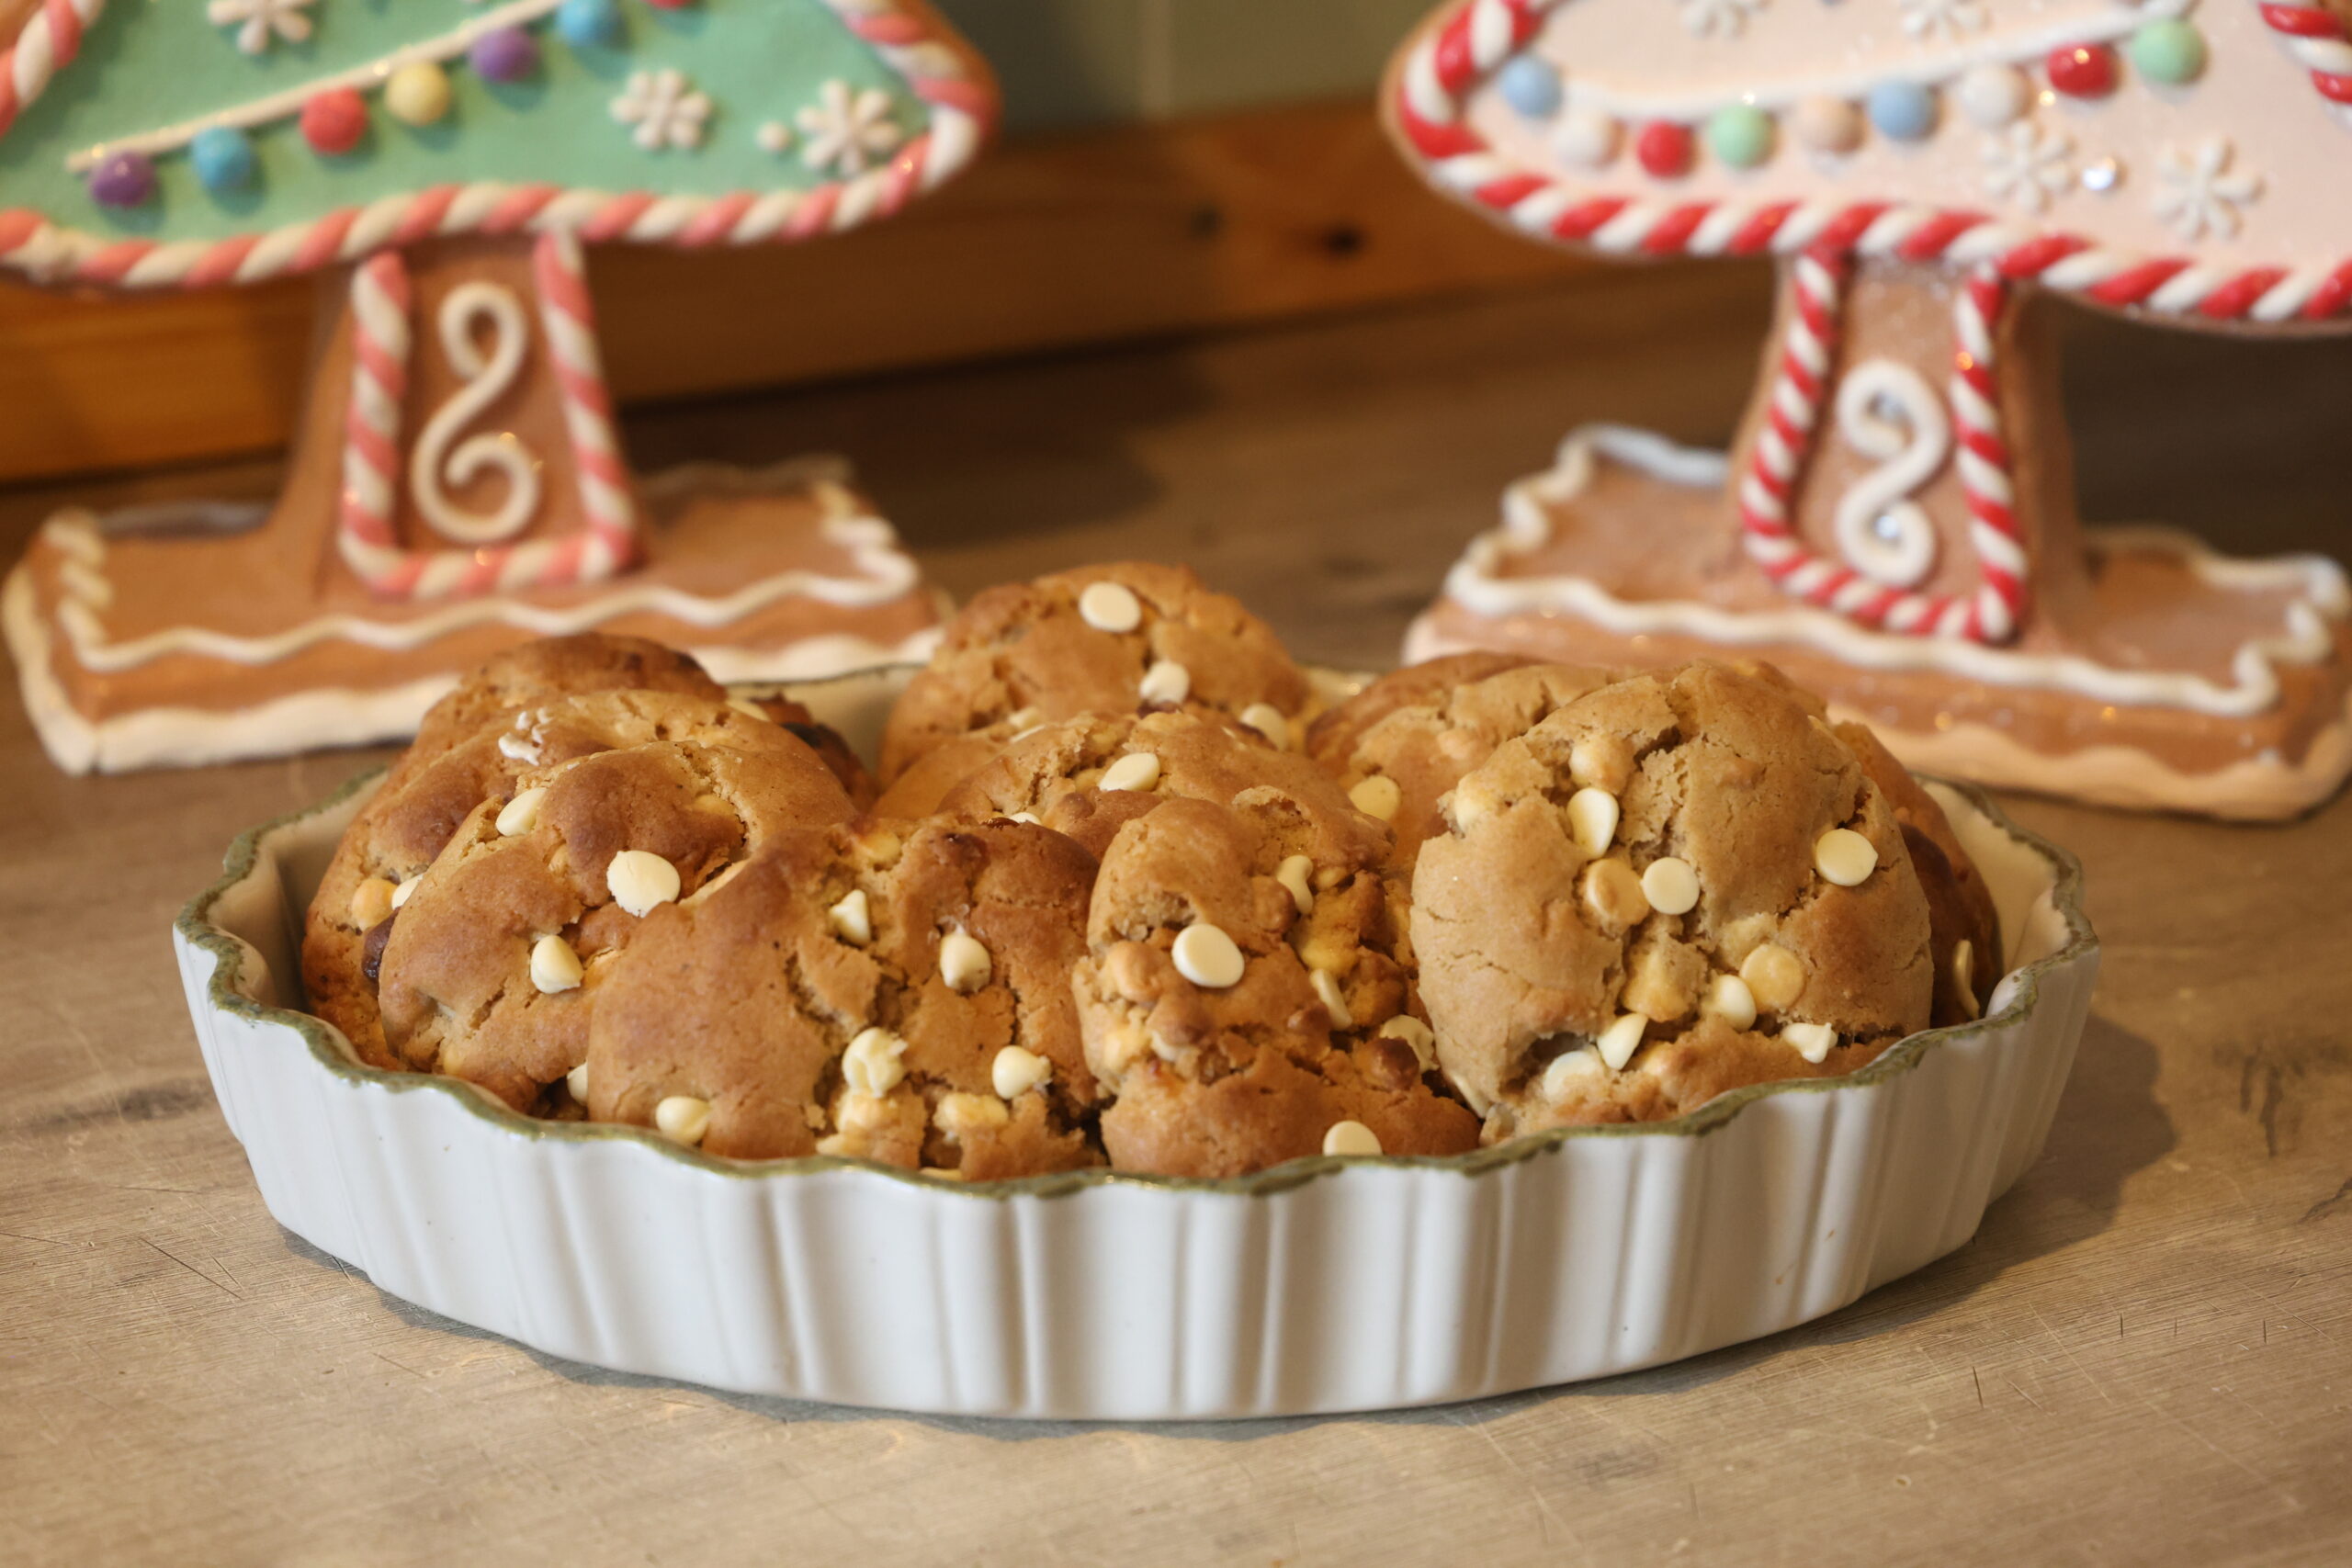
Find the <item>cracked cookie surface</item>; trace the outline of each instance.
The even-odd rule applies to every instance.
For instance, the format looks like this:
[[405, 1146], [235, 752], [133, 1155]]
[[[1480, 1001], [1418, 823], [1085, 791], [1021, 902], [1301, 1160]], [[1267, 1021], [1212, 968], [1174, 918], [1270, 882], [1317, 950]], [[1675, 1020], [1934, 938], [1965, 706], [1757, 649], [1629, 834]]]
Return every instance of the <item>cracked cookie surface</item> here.
[[[1229, 596], [1211, 592], [1187, 568], [1130, 562], [1083, 568], [989, 590], [976, 596], [946, 626], [942, 647], [894, 705], [884, 738], [879, 775], [888, 790], [922, 757], [962, 737], [1008, 738], [1029, 726], [1091, 714], [1131, 714], [1159, 706], [1227, 716], [1295, 744], [1311, 698], [1309, 682], [1266, 625]], [[888, 802], [893, 810], [910, 804], [903, 795]]]
[[1386, 834], [1364, 818], [1348, 830], [1320, 829], [1295, 800], [1262, 785], [1226, 804], [1180, 797], [1121, 826], [1105, 853], [1091, 905], [1087, 952], [1072, 976], [1088, 1061], [1105, 1097], [1100, 1136], [1114, 1168], [1195, 1178], [1230, 1177], [1324, 1151], [1438, 1156], [1476, 1146], [1477, 1119], [1439, 1089], [1413, 993], [1399, 887], [1383, 872]]
[[751, 1158], [839, 1154], [991, 1179], [1100, 1164], [1079, 1122], [1097, 1094], [1080, 1043], [1069, 975], [1081, 951], [1093, 859], [1065, 837], [1026, 824], [867, 821], [854, 828], [784, 834], [707, 891], [656, 910], [610, 969], [590, 1032], [585, 1077], [592, 1120], [659, 1126], [662, 1104], [683, 1099], [700, 1108], [705, 1151]]
[[1847, 744], [1774, 672], [1702, 662], [1606, 685], [1559, 708], [1462, 778], [1446, 805], [1447, 830], [1425, 843], [1413, 880], [1412, 939], [1441, 1060], [1453, 1081], [1487, 1117], [1487, 1141], [1566, 1122], [1663, 1120], [1746, 1083], [1848, 1073], [1928, 1021], [1933, 982], [1928, 908], [1891, 805]]

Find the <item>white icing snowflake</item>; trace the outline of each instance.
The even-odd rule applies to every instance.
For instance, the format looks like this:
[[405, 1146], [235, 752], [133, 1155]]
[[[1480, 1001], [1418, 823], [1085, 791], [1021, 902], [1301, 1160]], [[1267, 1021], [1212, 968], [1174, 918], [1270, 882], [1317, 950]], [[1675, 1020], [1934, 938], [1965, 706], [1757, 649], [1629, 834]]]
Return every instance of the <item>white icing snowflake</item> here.
[[2073, 183], [2069, 159], [2074, 144], [2064, 133], [2048, 130], [2027, 119], [2009, 125], [2004, 132], [1984, 138], [1979, 157], [1984, 167], [1983, 188], [1994, 197], [2007, 200], [2031, 213], [2040, 214]]
[[640, 148], [657, 152], [666, 147], [692, 150], [700, 145], [712, 106], [709, 96], [693, 89], [684, 73], [673, 67], [655, 71], [636, 71], [628, 77], [623, 94], [611, 101], [610, 111], [616, 121], [636, 127], [631, 138]]
[[1767, 0], [1679, 0], [1679, 17], [1687, 31], [1696, 37], [1736, 37], [1742, 32], [1750, 14], [1763, 6]]
[[1980, 0], [1900, 0], [1904, 31], [1915, 39], [1924, 43], [1957, 41], [1968, 34], [1984, 31], [1989, 19]]
[[2259, 197], [2263, 182], [2258, 175], [2230, 171], [2234, 151], [2228, 139], [2212, 136], [2188, 151], [2167, 144], [2158, 154], [2156, 171], [2160, 187], [2153, 209], [2185, 242], [2210, 235], [2221, 239], [2233, 238], [2241, 226], [2241, 208]]
[[249, 55], [260, 55], [267, 51], [275, 38], [299, 43], [310, 38], [312, 21], [303, 11], [313, 0], [209, 0], [207, 11], [208, 19], [216, 26], [238, 26], [235, 40], [239, 50]]
[[889, 117], [889, 96], [877, 87], [854, 93], [848, 83], [836, 79], [824, 82], [819, 89], [819, 103], [798, 110], [795, 119], [807, 139], [802, 153], [803, 163], [815, 171], [838, 167], [844, 175], [855, 175], [899, 146], [904, 134]]
[[794, 141], [793, 133], [788, 126], [777, 121], [766, 121], [760, 125], [755, 133], [756, 145], [767, 152], [779, 155], [789, 150]]

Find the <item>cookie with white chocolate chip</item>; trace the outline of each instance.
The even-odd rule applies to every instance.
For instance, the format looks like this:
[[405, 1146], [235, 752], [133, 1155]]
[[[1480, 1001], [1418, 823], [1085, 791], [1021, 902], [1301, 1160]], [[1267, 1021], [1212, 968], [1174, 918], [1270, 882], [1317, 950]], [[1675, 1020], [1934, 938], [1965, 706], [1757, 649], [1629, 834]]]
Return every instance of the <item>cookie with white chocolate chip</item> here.
[[1068, 975], [1081, 951], [1093, 859], [1066, 838], [1025, 824], [866, 821], [856, 828], [783, 835], [705, 893], [655, 910], [609, 968], [590, 1031], [583, 1083], [593, 1120], [650, 1125], [711, 1153], [753, 1159], [835, 1153], [989, 1180], [1100, 1164], [1080, 1126], [1096, 1091], [1080, 1047]]
[[1445, 806], [1446, 831], [1425, 843], [1413, 878], [1412, 940], [1441, 1064], [1487, 1121], [1488, 1141], [1561, 1123], [1666, 1119], [1747, 1083], [1849, 1073], [1928, 1021], [1934, 982], [1928, 908], [1892, 806], [1852, 751], [1777, 675], [1704, 662], [1619, 681], [1566, 704], [1463, 777]]
[[1445, 829], [1439, 804], [1466, 773], [1487, 759], [1498, 745], [1524, 731], [1558, 708], [1612, 680], [1611, 672], [1580, 667], [1537, 664], [1493, 654], [1467, 654], [1398, 671], [1374, 683], [1324, 719], [1340, 719], [1327, 728], [1320, 718], [1309, 738], [1310, 753], [1362, 804], [1375, 808], [1395, 798], [1388, 818], [1396, 834], [1395, 864], [1408, 875], [1424, 840]]
[[[313, 906], [304, 963], [315, 1009], [358, 1042], [373, 1033], [371, 1061], [466, 1077], [521, 1110], [547, 1109], [547, 1091], [585, 1055], [586, 1019], [601, 959], [624, 943], [645, 910], [692, 892], [775, 832], [846, 820], [854, 809], [837, 781], [809, 749], [782, 728], [719, 701], [651, 691], [614, 691], [565, 699], [526, 712], [526, 722], [464, 743], [430, 766], [393, 807], [340, 849], [348, 871], [414, 865], [392, 893], [362, 908], [387, 878], [362, 878], [339, 902], [333, 875]], [[451, 769], [477, 793], [469, 809], [447, 824]]]
[[1279, 791], [1321, 832], [1351, 840], [1386, 840], [1376, 822], [1367, 820], [1332, 781], [1300, 752], [1276, 750], [1253, 733], [1214, 716], [1170, 711], [1134, 716], [1089, 716], [1041, 726], [1025, 734], [945, 794], [938, 807], [942, 816], [973, 818], [1026, 818], [1070, 836], [1099, 857], [1123, 826], [1170, 799], [1188, 798], [1227, 805], [1246, 791], [1263, 786]]
[[1120, 828], [1103, 858], [1090, 909], [1088, 951], [1072, 976], [1088, 1060], [1107, 1100], [1099, 1129], [1114, 1168], [1196, 1178], [1230, 1177], [1316, 1153], [1446, 1155], [1476, 1146], [1478, 1121], [1430, 1075], [1430, 1034], [1415, 1010], [1398, 887], [1383, 872], [1385, 832], [1317, 833], [1311, 818], [1275, 788], [1246, 790], [1229, 805], [1175, 798]]
[[1007, 737], [1033, 725], [1092, 714], [1131, 714], [1161, 707], [1227, 716], [1286, 745], [1294, 744], [1309, 705], [1310, 683], [1267, 626], [1230, 597], [1208, 591], [1188, 568], [1140, 563], [1115, 563], [1070, 570], [982, 592], [948, 624], [939, 650], [893, 708], [883, 742], [880, 775], [887, 788], [930, 752], [973, 732], [999, 730]]

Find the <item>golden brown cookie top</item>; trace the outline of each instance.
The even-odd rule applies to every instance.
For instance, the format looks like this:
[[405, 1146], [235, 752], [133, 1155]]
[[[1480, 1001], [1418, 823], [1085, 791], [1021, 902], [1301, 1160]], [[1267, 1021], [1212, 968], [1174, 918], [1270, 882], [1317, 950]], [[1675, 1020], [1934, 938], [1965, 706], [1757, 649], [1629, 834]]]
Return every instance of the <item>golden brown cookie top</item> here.
[[590, 1033], [585, 1080], [593, 1120], [659, 1126], [713, 1153], [755, 1158], [839, 1153], [991, 1179], [1096, 1164], [1078, 1121], [1096, 1092], [1080, 1045], [1068, 974], [1080, 952], [1092, 859], [1065, 838], [1027, 825], [868, 822], [858, 828], [782, 834], [707, 892], [655, 911], [607, 972]]
[[1841, 722], [1833, 727], [1885, 796], [1903, 829], [1906, 846], [1931, 908], [1936, 975], [1932, 1023], [1939, 1027], [1981, 1016], [2001, 975], [2004, 949], [1997, 913], [1989, 888], [1939, 803], [1865, 725]]
[[[1891, 807], [1851, 751], [1785, 683], [1762, 672], [1702, 661], [1605, 685], [1560, 707], [1462, 778], [1446, 805], [1447, 831], [1425, 842], [1413, 881], [1412, 938], [1442, 1064], [1476, 1109], [1496, 1108], [1490, 1138], [1567, 1121], [1675, 1114], [1742, 1081], [1847, 1072], [1928, 1021], [1932, 983], [1928, 908]], [[1728, 1031], [1737, 1048], [1703, 1049]]]
[[[1466, 773], [1486, 761], [1499, 744], [1524, 732], [1549, 714], [1613, 679], [1611, 672], [1581, 667], [1521, 663], [1476, 678], [1432, 685], [1422, 682], [1409, 701], [1396, 693], [1383, 694], [1383, 716], [1357, 730], [1347, 750], [1326, 750], [1316, 757], [1360, 805], [1375, 808], [1395, 802], [1389, 819], [1396, 835], [1396, 865], [1408, 874], [1424, 840], [1444, 829], [1439, 804]], [[1478, 666], [1468, 661], [1494, 658], [1471, 654], [1461, 660], [1464, 678]]]
[[886, 730], [879, 773], [886, 787], [928, 752], [959, 736], [1012, 720], [1012, 729], [1091, 714], [1130, 714], [1158, 706], [1224, 715], [1294, 741], [1309, 704], [1309, 682], [1266, 625], [1228, 596], [1208, 591], [1188, 568], [1125, 562], [1079, 569], [983, 592], [949, 623], [938, 652], [900, 697]]
[[381, 950], [377, 997], [385, 1044], [406, 1066], [466, 1077], [525, 1110], [583, 1057], [597, 973], [656, 907], [689, 896], [780, 832], [847, 820], [853, 808], [838, 783], [807, 747], [780, 728], [718, 702], [652, 692], [608, 692], [532, 708], [496, 739], [521, 738], [503, 753], [518, 769], [479, 800], [395, 908]]
[[424, 716], [415, 739], [387, 781], [398, 784], [404, 772], [422, 767], [485, 727], [508, 721], [516, 710], [571, 696], [618, 689], [657, 690], [724, 702], [727, 693], [691, 656], [648, 638], [594, 632], [533, 640], [498, 652], [467, 675]]
[[1100, 1122], [1104, 1146], [1115, 1168], [1197, 1177], [1232, 1176], [1318, 1152], [1453, 1153], [1475, 1145], [1476, 1120], [1427, 1082], [1428, 1036], [1413, 1002], [1398, 887], [1382, 872], [1379, 835], [1335, 845], [1276, 792], [1253, 789], [1228, 805], [1182, 797], [1123, 826], [1104, 856], [1090, 908], [1088, 953], [1073, 976], [1088, 1059], [1111, 1102]]
[[977, 818], [1025, 816], [1072, 837], [1100, 856], [1122, 826], [1172, 799], [1186, 798], [1229, 806], [1249, 792], [1262, 791], [1288, 801], [1325, 862], [1363, 860], [1384, 852], [1389, 839], [1384, 825], [1354, 808], [1334, 782], [1300, 753], [1274, 750], [1254, 734], [1216, 717], [1176, 712], [1158, 712], [1136, 716], [1089, 716], [1041, 726], [1016, 739], [944, 795], [941, 815]]
[[1317, 761], [1337, 772], [1364, 733], [1400, 708], [1439, 705], [1454, 689], [1538, 660], [1528, 656], [1497, 651], [1473, 650], [1390, 671], [1373, 680], [1357, 692], [1317, 716], [1308, 728], [1305, 749]]

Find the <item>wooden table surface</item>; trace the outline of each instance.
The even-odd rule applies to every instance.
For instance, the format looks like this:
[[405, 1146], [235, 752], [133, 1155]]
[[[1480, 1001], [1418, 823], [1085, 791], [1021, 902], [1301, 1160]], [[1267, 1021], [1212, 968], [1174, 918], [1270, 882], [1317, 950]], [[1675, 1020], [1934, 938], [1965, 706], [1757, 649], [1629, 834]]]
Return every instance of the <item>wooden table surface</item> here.
[[[69, 781], [46, 768], [12, 699], [0, 705], [0, 1562], [447, 1563], [547, 1554], [583, 1562], [1121, 1563], [2312, 1563], [2352, 1561], [2352, 803], [2284, 828], [2229, 828], [2018, 801], [2018, 817], [2082, 853], [2107, 957], [2098, 1002], [2045, 1155], [1959, 1253], [1815, 1325], [1647, 1373], [1467, 1405], [1387, 1415], [1190, 1427], [1041, 1426], [899, 1416], [718, 1394], [554, 1360], [411, 1309], [273, 1224], [210, 1098], [166, 948], [166, 926], [240, 828], [315, 798], [373, 757], [345, 753], [141, 777]], [[639, 460], [848, 450], [950, 589], [1115, 554], [1185, 558], [1264, 611], [1306, 656], [1380, 661], [1504, 480], [1538, 465], [1570, 422], [1611, 415], [1703, 439], [1729, 430], [1764, 326], [1761, 278], [1725, 265], [1165, 347], [662, 412], [632, 425]], [[2344, 548], [2352, 470], [2352, 344], [2247, 346], [2095, 324], [2078, 334], [2084, 495], [2094, 516], [2156, 508], [2236, 547]], [[0, 544], [11, 554], [54, 495], [0, 496]], [[82, 495], [266, 486], [262, 467]]]

